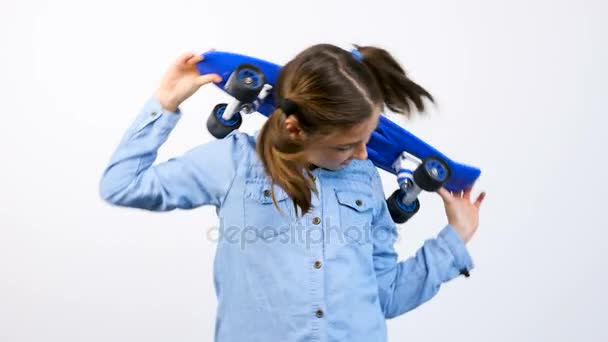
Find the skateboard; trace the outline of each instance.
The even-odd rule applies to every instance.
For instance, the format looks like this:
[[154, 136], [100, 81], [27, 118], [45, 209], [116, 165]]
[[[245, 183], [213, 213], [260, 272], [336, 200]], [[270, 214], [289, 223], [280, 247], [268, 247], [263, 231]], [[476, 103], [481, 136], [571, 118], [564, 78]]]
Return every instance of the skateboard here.
[[[368, 157], [376, 167], [396, 175], [399, 187], [386, 201], [393, 220], [398, 223], [404, 223], [420, 209], [418, 197], [421, 191], [436, 191], [441, 187], [457, 192], [462, 191], [472, 186], [481, 174], [481, 169], [454, 161], [413, 134], [382, 115], [377, 129], [373, 132], [367, 145]], [[243, 115], [257, 112], [267, 117], [272, 114], [276, 106], [276, 100], [272, 90], [281, 70], [280, 65], [250, 56], [222, 51], [210, 51], [203, 54], [204, 59], [195, 65], [200, 74], [216, 73], [222, 77], [222, 81], [214, 84], [232, 97], [232, 102], [215, 105], [207, 120], [207, 128], [214, 137], [220, 139], [241, 126]]]

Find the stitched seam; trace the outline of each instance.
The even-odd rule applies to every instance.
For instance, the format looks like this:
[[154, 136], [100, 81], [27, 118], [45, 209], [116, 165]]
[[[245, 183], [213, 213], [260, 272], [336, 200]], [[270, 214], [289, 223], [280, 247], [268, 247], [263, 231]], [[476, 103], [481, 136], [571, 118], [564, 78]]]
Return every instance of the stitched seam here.
[[[225, 194], [221, 200], [220, 199], [219, 208], [223, 207], [223, 205], [230, 192], [232, 189], [235, 182], [237, 176], [240, 170], [241, 166], [242, 163], [238, 162], [236, 167], [235, 169], [235, 173]], [[243, 150], [243, 144], [244, 143], [239, 140], [240, 146], [239, 145], [240, 150]], [[249, 159], [249, 156], [246, 157]]]

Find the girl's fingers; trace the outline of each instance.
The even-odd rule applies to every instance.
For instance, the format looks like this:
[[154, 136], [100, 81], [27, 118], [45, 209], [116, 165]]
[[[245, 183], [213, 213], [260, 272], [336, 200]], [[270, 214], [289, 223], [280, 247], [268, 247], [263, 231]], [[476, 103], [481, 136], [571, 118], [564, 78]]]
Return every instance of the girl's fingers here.
[[450, 200], [452, 196], [448, 190], [442, 187], [438, 189], [437, 192], [444, 201], [448, 201]]
[[486, 194], [485, 192], [481, 192], [479, 196], [477, 198], [474, 204], [475, 207], [479, 209], [482, 202], [486, 196]]
[[198, 77], [197, 76], [196, 83], [200, 86], [204, 85], [208, 83], [214, 82], [216, 83], [221, 82], [222, 79], [220, 75], [216, 74], [205, 74], [207, 75], [202, 75]]
[[188, 59], [187, 64], [190, 65], [194, 65], [199, 62], [203, 60], [203, 59], [202, 55], [195, 54]]
[[177, 65], [182, 65], [184, 64], [191, 58], [195, 55], [191, 52], [186, 52], [179, 56], [176, 62]]
[[472, 191], [473, 186], [472, 188], [472, 186], [468, 188], [464, 191], [463, 198], [469, 200], [470, 200], [470, 195]]

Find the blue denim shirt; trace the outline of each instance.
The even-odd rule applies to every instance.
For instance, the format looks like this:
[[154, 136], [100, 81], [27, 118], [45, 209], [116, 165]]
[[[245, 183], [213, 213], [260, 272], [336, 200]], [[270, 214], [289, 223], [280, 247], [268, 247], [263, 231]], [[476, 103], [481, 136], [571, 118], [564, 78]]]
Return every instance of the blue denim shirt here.
[[277, 211], [269, 194], [271, 182], [255, 152], [255, 136], [235, 131], [225, 138], [197, 146], [183, 155], [154, 165], [158, 150], [180, 119], [182, 112], [164, 112], [156, 98], [151, 97], [121, 140], [101, 178], [100, 193], [104, 200], [114, 205], [160, 211], [195, 208], [204, 205], [215, 205], [220, 221], [220, 231], [214, 263], [214, 283], [218, 302], [214, 341], [387, 341], [386, 319], [395, 317], [415, 308], [433, 297], [442, 284], [458, 276], [463, 269], [470, 270], [473, 264], [463, 242], [449, 224], [433, 239], [428, 239], [413, 257], [399, 261], [393, 246], [397, 238], [396, 226], [389, 215], [378, 171], [369, 160], [354, 160], [346, 167], [338, 171], [319, 169], [313, 171], [319, 195], [313, 195], [311, 211], [302, 217], [295, 216], [292, 201], [283, 190], [275, 186], [275, 197], [282, 212]]

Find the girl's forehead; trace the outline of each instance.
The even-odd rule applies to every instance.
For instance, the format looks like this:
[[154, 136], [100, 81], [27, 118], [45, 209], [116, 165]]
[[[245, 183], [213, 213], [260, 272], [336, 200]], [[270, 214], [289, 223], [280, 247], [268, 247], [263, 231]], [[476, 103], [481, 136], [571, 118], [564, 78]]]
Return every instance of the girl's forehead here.
[[365, 121], [350, 127], [344, 128], [338, 127], [331, 133], [318, 138], [316, 142], [317, 144], [330, 145], [343, 145], [360, 142], [361, 141], [366, 141], [369, 136], [375, 129], [378, 123], [380, 113], [378, 112], [371, 116]]

